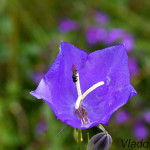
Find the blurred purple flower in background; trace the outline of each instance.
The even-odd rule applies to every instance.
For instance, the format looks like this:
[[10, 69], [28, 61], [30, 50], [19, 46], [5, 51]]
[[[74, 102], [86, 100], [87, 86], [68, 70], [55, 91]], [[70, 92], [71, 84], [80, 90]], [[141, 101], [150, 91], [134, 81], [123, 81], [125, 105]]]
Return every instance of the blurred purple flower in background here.
[[109, 31], [105, 40], [105, 43], [109, 45], [117, 43], [123, 44], [125, 47], [127, 51], [128, 52], [132, 51], [134, 47], [134, 40], [131, 34], [127, 33], [122, 29], [116, 28], [117, 29], [113, 29]]
[[62, 32], [66, 33], [73, 30], [77, 30], [79, 26], [77, 22], [73, 20], [69, 19], [65, 19], [61, 21], [59, 25], [59, 30]]
[[36, 133], [38, 133], [40, 135], [44, 133], [47, 129], [48, 127], [46, 122], [44, 121], [42, 121], [38, 123], [35, 129]]
[[142, 121], [138, 122], [134, 125], [133, 133], [135, 138], [139, 140], [146, 139], [148, 136], [148, 129], [147, 128]]
[[150, 109], [148, 112], [147, 110], [144, 114], [144, 120], [148, 123], [150, 123]]
[[107, 14], [103, 12], [97, 11], [96, 10], [94, 17], [97, 22], [101, 24], [105, 24], [109, 22], [109, 18]]
[[55, 114], [58, 119], [67, 124], [75, 128], [86, 129], [95, 126], [100, 123], [106, 124], [107, 125], [111, 116], [116, 110], [122, 106], [127, 103], [128, 99], [135, 95], [136, 91], [130, 83], [130, 76], [128, 66], [128, 59], [126, 51], [123, 45], [118, 45], [103, 49], [104, 50], [98, 50], [88, 54], [84, 51], [81, 50], [70, 44], [65, 42], [61, 42], [60, 47], [60, 51], [55, 61], [49, 70], [42, 79], [38, 86], [36, 90], [30, 93], [38, 99], [43, 99], [48, 104]]
[[94, 45], [95, 44], [99, 44], [100, 42], [104, 42], [102, 41], [106, 38], [106, 34], [107, 34], [105, 29], [101, 27], [95, 26], [91, 26], [87, 28], [86, 33], [86, 40], [89, 44]]
[[117, 41], [123, 37], [124, 31], [123, 29], [113, 29], [109, 31], [105, 40], [105, 43], [111, 45], [111, 44], [115, 44]]
[[115, 117], [115, 121], [120, 124], [121, 124], [125, 123], [129, 121], [130, 116], [128, 112], [124, 110], [120, 110], [116, 112]]
[[130, 34], [124, 33], [122, 38], [121, 42], [126, 48], [127, 52], [129, 52], [133, 50], [134, 46], [134, 40], [132, 35]]
[[129, 57], [128, 61], [129, 63], [129, 70], [131, 75], [133, 76], [137, 76], [139, 72], [139, 66], [138, 66], [136, 58], [132, 57]]

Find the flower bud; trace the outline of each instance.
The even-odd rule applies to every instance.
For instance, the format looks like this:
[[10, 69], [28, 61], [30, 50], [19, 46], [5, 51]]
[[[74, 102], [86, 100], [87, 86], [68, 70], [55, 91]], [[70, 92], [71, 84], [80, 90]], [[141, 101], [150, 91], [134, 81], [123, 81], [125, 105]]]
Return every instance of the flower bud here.
[[103, 132], [99, 133], [92, 137], [89, 142], [87, 148], [87, 150], [109, 150], [110, 147], [112, 143], [112, 139], [110, 135], [106, 132]]

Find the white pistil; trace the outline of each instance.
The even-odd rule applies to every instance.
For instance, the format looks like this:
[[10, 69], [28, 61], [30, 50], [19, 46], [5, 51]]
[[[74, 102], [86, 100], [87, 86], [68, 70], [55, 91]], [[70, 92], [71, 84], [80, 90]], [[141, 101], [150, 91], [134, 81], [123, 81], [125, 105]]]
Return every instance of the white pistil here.
[[75, 109], [79, 109], [80, 103], [82, 103], [83, 100], [87, 95], [98, 87], [105, 84], [103, 83], [105, 82], [101, 81], [95, 84], [91, 87], [82, 95], [80, 86], [79, 73], [77, 73], [77, 80], [76, 84], [78, 95], [78, 97], [75, 105]]
[[77, 78], [76, 85], [78, 94], [78, 98], [80, 96], [82, 96], [80, 85], [79, 74], [78, 72], [76, 76], [77, 76]]
[[81, 99], [82, 101], [82, 96], [78, 96], [78, 98], [75, 105], [75, 109], [78, 109], [80, 105]]

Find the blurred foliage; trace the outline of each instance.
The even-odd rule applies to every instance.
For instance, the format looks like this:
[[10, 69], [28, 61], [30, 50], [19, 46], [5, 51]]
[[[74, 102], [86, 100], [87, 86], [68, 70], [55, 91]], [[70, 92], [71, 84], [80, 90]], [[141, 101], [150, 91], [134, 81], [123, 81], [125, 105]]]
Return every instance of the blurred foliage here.
[[[111, 0], [113, 1], [103, 0], [84, 1], [78, 0], [74, 1], [66, 0], [62, 1], [58, 0], [23, 0], [1, 0], [0, 3], [0, 150], [31, 150], [35, 149], [40, 150], [64, 150], [77, 149], [77, 145], [73, 135], [73, 128], [67, 127], [58, 137], [57, 134], [63, 125], [60, 121], [57, 120], [48, 105], [41, 100], [35, 100], [35, 98], [28, 93], [33, 90], [38, 86], [34, 82], [32, 76], [34, 72], [38, 72], [44, 74], [57, 56], [59, 49], [59, 44], [61, 40], [71, 43], [80, 48], [93, 51], [96, 49], [104, 48], [104, 45], [99, 45], [95, 47], [90, 46], [86, 43], [84, 35], [84, 29], [91, 24], [93, 12], [99, 10], [107, 13], [110, 18], [110, 22], [107, 28], [122, 28], [130, 33], [134, 36], [135, 44], [135, 49], [129, 54], [133, 56], [137, 59], [140, 70], [139, 75], [132, 78], [132, 83], [139, 94], [133, 98], [123, 108], [128, 110], [132, 115], [132, 119], [127, 124], [120, 125], [115, 122], [112, 117], [108, 126], [106, 127], [113, 139], [111, 150], [122, 149], [120, 139], [134, 139], [132, 132], [133, 125], [135, 121], [141, 119], [141, 115], [145, 110], [150, 108], [150, 96], [149, 92], [150, 84], [150, 48], [149, 44], [150, 38], [150, 0]], [[80, 30], [71, 32], [67, 34], [61, 33], [58, 28], [59, 22], [64, 18], [68, 18], [76, 20], [81, 26]], [[39, 134], [36, 128], [40, 121], [45, 121], [48, 127], [45, 132]], [[83, 131], [83, 143], [87, 143], [87, 139], [86, 132], [89, 132], [91, 137], [99, 131], [95, 128]], [[146, 139], [150, 142], [150, 136]], [[149, 124], [145, 125], [150, 129]]]

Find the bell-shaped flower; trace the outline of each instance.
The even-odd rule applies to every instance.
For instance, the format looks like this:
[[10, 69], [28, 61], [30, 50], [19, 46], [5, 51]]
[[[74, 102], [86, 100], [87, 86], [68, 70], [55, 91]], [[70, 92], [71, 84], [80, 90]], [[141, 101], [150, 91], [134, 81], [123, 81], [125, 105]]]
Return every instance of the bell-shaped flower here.
[[55, 114], [58, 119], [67, 124], [75, 128], [84, 129], [89, 128], [95, 126], [100, 123], [108, 124], [110, 118], [114, 111], [115, 111], [122, 106], [127, 103], [128, 99], [135, 95], [136, 92], [130, 83], [130, 77], [128, 65], [128, 59], [126, 51], [123, 45], [118, 45], [107, 48], [102, 50], [98, 50], [93, 52], [89, 54], [82, 50], [81, 50], [70, 44], [65, 42], [61, 42], [59, 54], [51, 67], [41, 80], [36, 90], [30, 93], [38, 99], [42, 99], [48, 104]]

